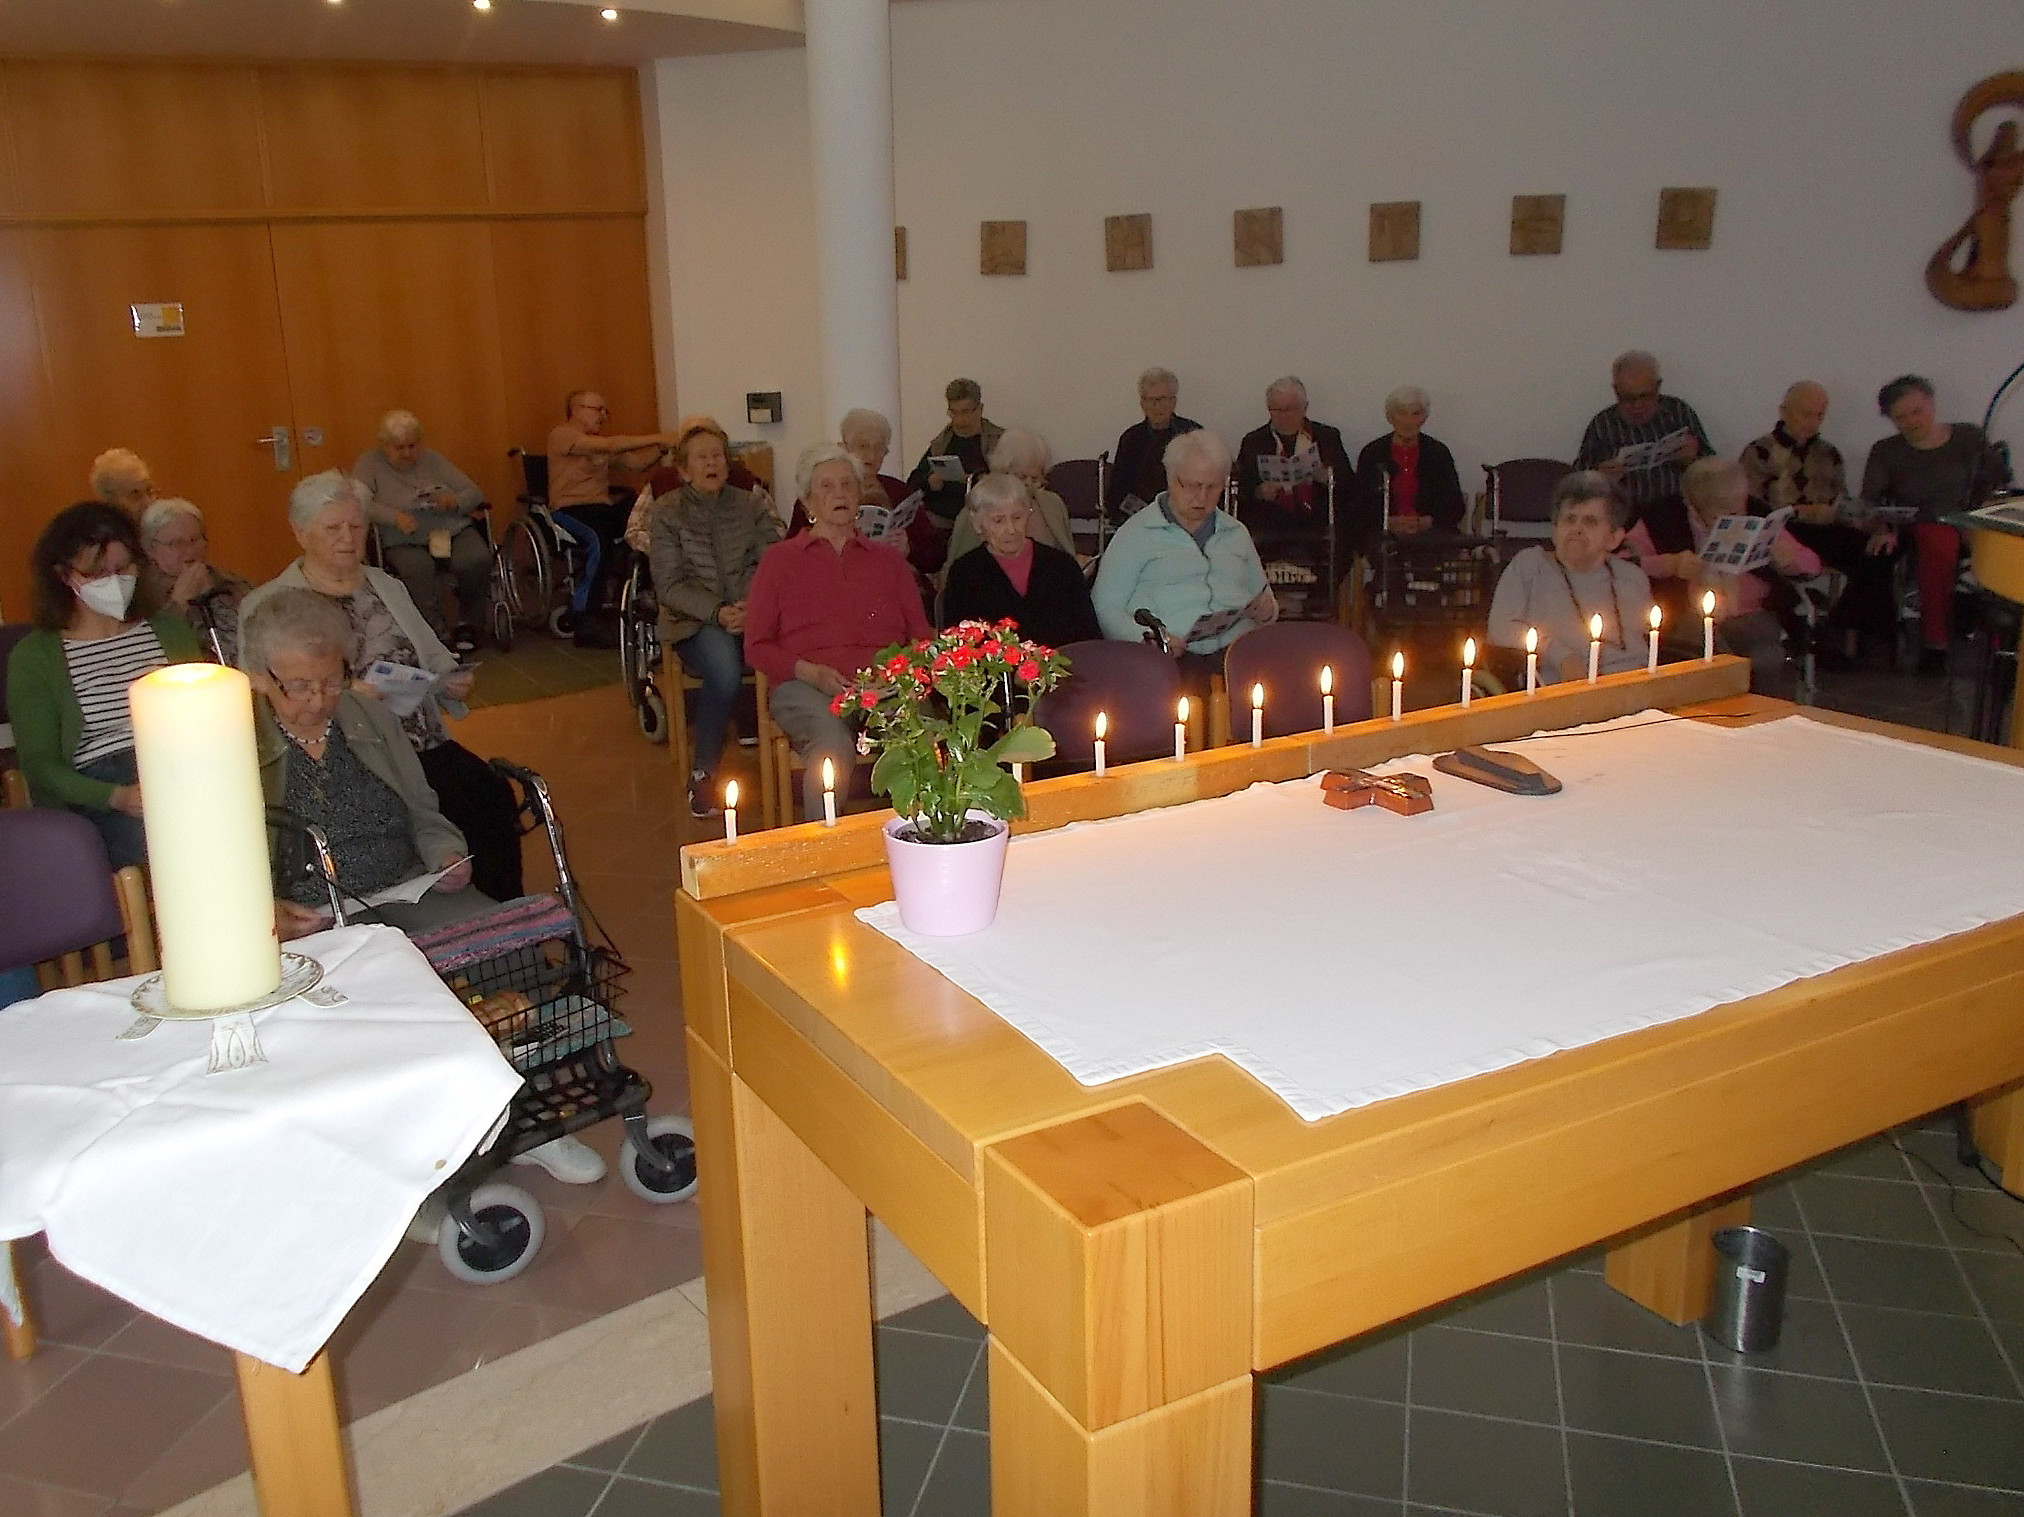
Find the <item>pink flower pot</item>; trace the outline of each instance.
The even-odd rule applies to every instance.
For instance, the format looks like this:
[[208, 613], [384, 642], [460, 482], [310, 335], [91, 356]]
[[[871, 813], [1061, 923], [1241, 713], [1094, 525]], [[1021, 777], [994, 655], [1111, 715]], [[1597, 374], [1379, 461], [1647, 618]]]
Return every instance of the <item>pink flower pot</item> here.
[[948, 844], [925, 843], [901, 838], [898, 833], [912, 825], [911, 819], [895, 817], [883, 825], [884, 841], [897, 905], [904, 925], [910, 930], [928, 936], [956, 936], [983, 930], [995, 918], [1009, 837], [1007, 823], [974, 810], [970, 819], [990, 822], [996, 830], [990, 837], [971, 842]]

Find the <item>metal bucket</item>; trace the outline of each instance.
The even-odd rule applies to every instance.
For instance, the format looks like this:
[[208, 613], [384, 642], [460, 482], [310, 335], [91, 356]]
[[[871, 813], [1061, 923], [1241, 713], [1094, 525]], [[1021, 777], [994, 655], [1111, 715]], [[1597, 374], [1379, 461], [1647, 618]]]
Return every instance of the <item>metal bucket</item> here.
[[1712, 1238], [1717, 1260], [1713, 1301], [1703, 1327], [1714, 1340], [1740, 1353], [1759, 1353], [1775, 1347], [1780, 1334], [1790, 1255], [1785, 1245], [1767, 1231], [1742, 1225], [1717, 1231]]

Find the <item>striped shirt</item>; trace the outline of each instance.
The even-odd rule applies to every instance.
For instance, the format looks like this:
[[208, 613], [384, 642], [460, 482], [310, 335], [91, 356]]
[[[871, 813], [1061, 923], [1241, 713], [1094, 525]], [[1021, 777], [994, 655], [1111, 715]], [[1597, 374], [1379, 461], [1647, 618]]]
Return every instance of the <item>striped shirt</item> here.
[[63, 646], [69, 680], [82, 714], [82, 728], [71, 766], [79, 769], [96, 760], [133, 747], [134, 738], [127, 691], [135, 679], [169, 662], [153, 628], [144, 621], [110, 637], [86, 640], [64, 639]]
[[[1714, 451], [1698, 416], [1688, 404], [1673, 395], [1661, 394], [1653, 420], [1638, 426], [1627, 423], [1614, 404], [1597, 413], [1585, 429], [1575, 463], [1576, 469], [1592, 469], [1616, 457], [1627, 446], [1657, 441], [1681, 429], [1690, 430], [1699, 443], [1702, 456]], [[1619, 489], [1639, 517], [1652, 507], [1681, 499], [1680, 480], [1686, 466], [1682, 461], [1669, 461], [1648, 469], [1626, 471], [1620, 478]]]

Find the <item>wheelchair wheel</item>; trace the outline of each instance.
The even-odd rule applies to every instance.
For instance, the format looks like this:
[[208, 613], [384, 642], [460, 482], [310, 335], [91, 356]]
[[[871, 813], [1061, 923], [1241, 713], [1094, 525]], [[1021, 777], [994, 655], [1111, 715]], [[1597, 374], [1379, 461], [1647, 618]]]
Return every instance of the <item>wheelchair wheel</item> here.
[[656, 685], [650, 683], [634, 688], [634, 702], [638, 724], [642, 734], [648, 742], [658, 746], [668, 742], [670, 726], [666, 704]]
[[497, 649], [503, 653], [511, 652], [514, 646], [517, 629], [512, 609], [506, 598], [502, 595], [495, 597], [490, 606], [490, 630]]
[[445, 1215], [437, 1234], [439, 1256], [452, 1276], [471, 1284], [500, 1284], [527, 1270], [537, 1254], [545, 1237], [545, 1219], [539, 1203], [527, 1192], [514, 1185], [496, 1182], [478, 1187], [469, 1198], [473, 1219], [488, 1231], [487, 1238], [467, 1238], [451, 1217]]
[[651, 1203], [666, 1204], [693, 1197], [698, 1184], [692, 1124], [685, 1118], [673, 1116], [650, 1117], [646, 1125], [649, 1143], [661, 1160], [673, 1166], [671, 1171], [647, 1163], [629, 1130], [621, 1145], [618, 1166], [622, 1181], [634, 1194]]
[[565, 601], [548, 613], [546, 620], [546, 628], [550, 635], [560, 640], [571, 638], [575, 630], [577, 620], [568, 602]]
[[501, 548], [510, 613], [521, 625], [538, 629], [546, 625], [550, 611], [553, 583], [551, 552], [541, 532], [531, 520], [523, 517], [509, 527]]

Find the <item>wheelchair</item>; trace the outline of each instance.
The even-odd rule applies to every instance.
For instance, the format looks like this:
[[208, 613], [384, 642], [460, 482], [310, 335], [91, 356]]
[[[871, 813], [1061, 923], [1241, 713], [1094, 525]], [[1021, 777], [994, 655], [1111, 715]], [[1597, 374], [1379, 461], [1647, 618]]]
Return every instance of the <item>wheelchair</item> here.
[[[486, 628], [500, 652], [510, 652], [514, 646], [516, 627], [513, 589], [505, 555], [494, 536], [489, 503], [481, 502], [470, 517], [484, 537], [492, 562], [485, 620]], [[378, 523], [371, 523], [367, 535], [367, 561], [372, 567], [385, 570], [385, 552]], [[426, 617], [429, 608], [420, 607]]]
[[620, 593], [618, 630], [620, 659], [626, 691], [642, 735], [653, 745], [666, 744], [670, 733], [669, 707], [657, 681], [664, 654], [658, 628], [658, 609], [648, 557], [628, 548], [630, 560]]
[[558, 520], [547, 502], [547, 456], [515, 448], [508, 452], [521, 466], [526, 489], [516, 499], [522, 514], [506, 531], [499, 550], [511, 621], [530, 629], [543, 630], [560, 639], [575, 631], [574, 598], [587, 566], [587, 552], [570, 526]]

